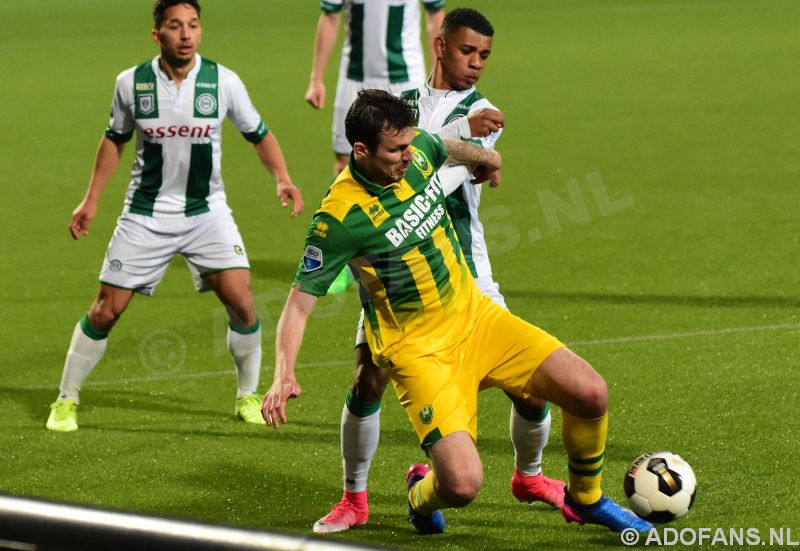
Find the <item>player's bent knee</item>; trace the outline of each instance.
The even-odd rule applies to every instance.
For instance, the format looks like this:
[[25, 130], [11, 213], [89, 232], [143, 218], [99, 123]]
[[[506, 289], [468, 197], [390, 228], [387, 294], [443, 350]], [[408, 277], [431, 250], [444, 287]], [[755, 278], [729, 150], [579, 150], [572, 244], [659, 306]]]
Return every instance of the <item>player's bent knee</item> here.
[[602, 377], [595, 373], [597, 375], [581, 387], [581, 395], [577, 398], [581, 402], [582, 416], [588, 418], [598, 418], [605, 414], [608, 404], [608, 392], [606, 382]]
[[483, 482], [483, 476], [481, 471], [477, 477], [475, 473], [464, 473], [458, 476], [447, 479], [443, 481], [440, 478], [439, 491], [440, 497], [453, 507], [462, 507], [471, 503], [478, 495]]
[[102, 331], [110, 331], [113, 327], [120, 316], [122, 312], [116, 313], [107, 303], [93, 304], [93, 306], [88, 315], [90, 324], [96, 329]]

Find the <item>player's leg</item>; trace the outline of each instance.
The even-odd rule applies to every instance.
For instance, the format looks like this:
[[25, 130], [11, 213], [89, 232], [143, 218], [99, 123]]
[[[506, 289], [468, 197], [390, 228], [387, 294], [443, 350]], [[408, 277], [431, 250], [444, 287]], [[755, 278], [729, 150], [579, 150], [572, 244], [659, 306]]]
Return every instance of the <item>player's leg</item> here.
[[347, 139], [345, 131], [345, 121], [346, 115], [350, 107], [357, 96], [358, 91], [363, 87], [363, 83], [349, 79], [344, 75], [340, 75], [337, 84], [333, 106], [332, 135], [332, 147], [335, 161], [333, 169], [335, 178], [342, 170], [348, 166], [351, 149], [351, 145]]
[[250, 267], [241, 236], [229, 209], [220, 208], [188, 218], [186, 223], [191, 225], [181, 238], [179, 252], [185, 257], [196, 288], [200, 292], [213, 290], [228, 312], [227, 343], [237, 371], [237, 391], [234, 412], [243, 421], [260, 425], [264, 422], [260, 412], [261, 398], [257, 393], [261, 366], [261, 324], [257, 315], [251, 288]]
[[344, 485], [342, 500], [333, 507], [330, 513], [315, 523], [313, 529], [316, 533], [338, 532], [366, 523], [368, 518], [368, 502], [367, 485], [369, 471], [372, 459], [377, 450], [380, 431], [380, 402], [388, 381], [388, 373], [374, 364], [364, 333], [362, 312], [357, 331], [355, 353], [355, 372], [353, 384], [348, 391], [342, 411], [340, 430]]
[[[561, 481], [546, 477], [542, 471], [542, 453], [548, 442], [551, 423], [550, 407], [547, 401], [531, 396], [524, 398], [518, 397], [506, 392], [512, 403], [510, 410], [509, 431], [515, 454], [515, 468], [510, 483], [512, 495], [520, 501], [529, 503], [541, 501], [560, 508], [564, 498], [565, 484]], [[504, 309], [508, 309], [498, 284], [490, 275], [475, 278], [476, 284], [482, 293]]]
[[257, 392], [260, 375], [262, 353], [261, 340], [262, 334], [260, 321], [257, 315], [251, 288], [251, 277], [249, 269], [231, 269], [204, 275], [203, 279], [208, 286], [212, 288], [228, 312], [227, 344], [237, 370], [237, 390], [235, 412], [244, 422], [255, 424], [263, 424], [263, 418], [260, 412], [261, 400]]
[[562, 431], [564, 443], [569, 459], [569, 483], [562, 510], [566, 519], [602, 524], [618, 532], [628, 528], [647, 530], [650, 525], [602, 495], [601, 485], [607, 425], [607, 389], [605, 381], [588, 363], [567, 349], [556, 339], [540, 329], [493, 305], [480, 307], [469, 350], [484, 363], [494, 366], [484, 376], [481, 386], [497, 386], [515, 395], [523, 397], [531, 395], [553, 402], [562, 408]]
[[409, 519], [420, 534], [435, 534], [445, 531], [445, 522], [441, 509], [465, 506], [475, 498], [483, 482], [482, 465], [474, 444], [477, 432], [477, 399], [480, 375], [473, 362], [466, 361], [462, 349], [449, 349], [445, 352], [429, 354], [420, 357], [392, 358], [393, 365], [389, 371], [397, 396], [431, 461], [432, 469], [424, 465], [414, 465], [406, 473]]
[[562, 507], [565, 491], [565, 483], [545, 476], [542, 470], [542, 452], [548, 442], [551, 424], [551, 418], [549, 402], [532, 396], [521, 398], [505, 392], [512, 401], [509, 423], [509, 430], [515, 453], [515, 468], [510, 483], [512, 495], [520, 501], [529, 503], [541, 501], [558, 508]]
[[102, 358], [105, 352], [108, 340], [108, 334], [127, 306], [132, 296], [132, 291], [101, 284], [97, 295], [89, 310], [74, 327], [63, 369], [58, 398], [51, 406], [51, 411], [46, 426], [50, 431], [67, 432], [77, 430], [77, 411], [80, 389], [92, 370]]
[[103, 356], [106, 348], [108, 334], [129, 303], [134, 292], [150, 296], [162, 277], [174, 253], [174, 242], [153, 229], [153, 220], [149, 217], [126, 213], [120, 217], [106, 251], [99, 278], [101, 283], [98, 293], [89, 311], [74, 328], [62, 375], [59, 397], [51, 406], [51, 412], [46, 427], [52, 431], [72, 431], [77, 429], [77, 407], [80, 389], [90, 372]]
[[535, 394], [547, 397], [562, 407], [562, 435], [569, 462], [569, 484], [562, 511], [567, 522], [591, 523], [603, 525], [618, 532], [628, 529], [648, 532], [653, 526], [618, 505], [602, 494], [601, 482], [605, 453], [605, 447], [608, 419], [608, 397], [606, 382], [586, 361], [564, 347], [551, 353], [534, 373], [532, 379], [532, 389]]

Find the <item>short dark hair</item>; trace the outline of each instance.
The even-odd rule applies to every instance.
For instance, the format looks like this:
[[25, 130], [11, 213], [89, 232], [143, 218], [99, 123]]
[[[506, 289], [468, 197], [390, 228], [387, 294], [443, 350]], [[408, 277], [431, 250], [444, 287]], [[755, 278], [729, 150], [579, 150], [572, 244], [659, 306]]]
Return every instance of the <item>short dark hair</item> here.
[[463, 27], [468, 28], [485, 36], [493, 37], [495, 31], [493, 27], [486, 17], [476, 10], [471, 8], [456, 8], [446, 14], [441, 27], [440, 35], [445, 36]]
[[369, 151], [375, 151], [379, 143], [381, 132], [394, 131], [399, 132], [415, 125], [415, 118], [414, 113], [408, 103], [386, 91], [375, 89], [362, 89], [348, 111], [345, 120], [345, 132], [347, 139], [351, 146], [358, 142], [364, 143]]
[[179, 4], [189, 4], [197, 11], [198, 17], [200, 17], [201, 7], [198, 0], [156, 0], [153, 11], [154, 27], [156, 29], [160, 28], [164, 20], [165, 16], [164, 14], [167, 9]]

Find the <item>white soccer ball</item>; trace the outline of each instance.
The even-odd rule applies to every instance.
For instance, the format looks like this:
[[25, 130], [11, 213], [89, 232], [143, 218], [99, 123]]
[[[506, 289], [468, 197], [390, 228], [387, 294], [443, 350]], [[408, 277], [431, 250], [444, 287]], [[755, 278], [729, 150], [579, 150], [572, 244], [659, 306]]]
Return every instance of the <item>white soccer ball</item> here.
[[635, 460], [625, 476], [624, 489], [630, 507], [640, 517], [655, 523], [663, 523], [672, 521], [685, 515], [694, 503], [697, 484], [695, 475], [689, 464], [678, 455], [668, 451], [654, 451], [643, 454]]

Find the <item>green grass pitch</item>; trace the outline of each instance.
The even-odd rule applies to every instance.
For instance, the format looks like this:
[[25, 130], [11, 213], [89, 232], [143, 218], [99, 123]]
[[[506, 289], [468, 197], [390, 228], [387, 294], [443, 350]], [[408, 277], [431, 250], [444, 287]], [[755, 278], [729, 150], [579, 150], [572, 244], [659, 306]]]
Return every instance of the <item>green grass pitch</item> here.
[[[506, 161], [502, 188], [484, 191], [483, 212], [495, 274], [512, 311], [554, 333], [588, 359], [607, 379], [610, 391], [610, 427], [604, 488], [616, 500], [623, 500], [622, 477], [631, 460], [647, 450], [668, 448], [684, 456], [694, 468], [700, 483], [694, 510], [674, 527], [789, 527], [800, 541], [800, 501], [792, 480], [800, 435], [800, 297], [799, 74], [800, 4], [790, 0], [449, 0], [448, 6], [469, 5], [483, 10], [497, 27], [494, 52], [479, 88], [507, 115], [508, 126], [498, 146]], [[307, 331], [297, 370], [304, 394], [289, 406], [289, 424], [278, 432], [237, 422], [233, 417], [234, 369], [224, 347], [224, 314], [214, 296], [195, 296], [183, 261], [177, 259], [152, 299], [136, 297], [111, 337], [107, 355], [84, 387], [77, 434], [50, 434], [44, 427], [73, 326], [90, 305], [105, 247], [122, 205], [132, 147], [106, 190], [90, 236], [74, 243], [66, 230], [71, 211], [84, 193], [97, 143], [104, 128], [116, 73], [157, 53], [149, 37], [151, 1], [32, 0], [0, 3], [3, 92], [0, 108], [0, 196], [4, 212], [0, 296], [2, 310], [0, 360], [0, 492], [305, 535], [341, 493], [338, 420], [351, 375], [352, 341], [358, 309], [355, 293], [322, 300]], [[203, 53], [240, 73], [259, 110], [282, 144], [295, 183], [302, 187], [309, 209], [296, 221], [277, 205], [271, 180], [233, 126], [227, 125], [223, 162], [228, 195], [253, 264], [254, 290], [266, 331], [262, 391], [272, 378], [274, 326], [299, 257], [308, 220], [325, 191], [331, 166], [329, 130], [337, 60], [329, 63], [327, 108], [318, 113], [303, 103], [319, 3], [312, 0], [205, 0]], [[617, 536], [600, 528], [567, 526], [553, 509], [516, 503], [507, 488], [514, 460], [507, 433], [508, 401], [497, 391], [481, 395], [479, 441], [487, 481], [474, 505], [448, 513], [448, 533], [432, 539], [417, 536], [405, 519], [403, 475], [408, 464], [425, 460], [394, 394], [384, 397], [381, 443], [372, 468], [370, 523], [333, 539], [406, 549], [599, 549], [620, 546]], [[557, 412], [544, 464], [550, 476], [567, 476]]]

